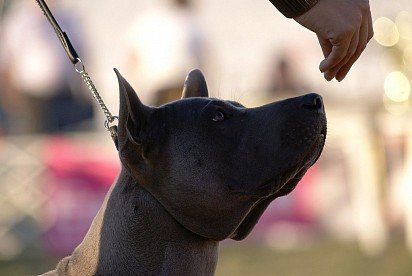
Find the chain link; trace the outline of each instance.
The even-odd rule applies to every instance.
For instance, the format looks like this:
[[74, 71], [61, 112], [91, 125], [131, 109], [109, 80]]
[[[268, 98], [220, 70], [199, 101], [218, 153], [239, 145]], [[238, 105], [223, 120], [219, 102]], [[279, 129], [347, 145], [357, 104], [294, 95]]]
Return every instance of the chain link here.
[[106, 119], [104, 123], [104, 127], [110, 132], [111, 136], [117, 147], [117, 127], [114, 123], [115, 120], [119, 120], [117, 116], [113, 116], [107, 107], [97, 90], [97, 89], [94, 84], [90, 77], [86, 71], [84, 65], [80, 59], [81, 58], [77, 58], [77, 61], [74, 66], [76, 71], [76, 72], [80, 74], [87, 87], [91, 92], [93, 96], [96, 100], [104, 114], [106, 118]]
[[[103, 100], [97, 90], [97, 89], [94, 84], [90, 77], [86, 71], [84, 66], [81, 60], [78, 57], [78, 63], [76, 63], [75, 65], [75, 69], [81, 76], [87, 87], [92, 93], [97, 102], [104, 113], [105, 117], [106, 117], [108, 122], [111, 123], [115, 120], [115, 118], [111, 113], [105, 104]], [[79, 68], [78, 64], [82, 67]]]

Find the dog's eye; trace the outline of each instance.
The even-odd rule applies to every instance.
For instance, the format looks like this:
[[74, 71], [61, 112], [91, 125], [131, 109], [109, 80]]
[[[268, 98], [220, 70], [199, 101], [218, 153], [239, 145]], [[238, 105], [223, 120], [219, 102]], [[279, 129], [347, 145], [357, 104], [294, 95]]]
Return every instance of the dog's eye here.
[[213, 121], [218, 122], [220, 122], [224, 120], [225, 118], [224, 114], [220, 111], [217, 111], [214, 116], [213, 119]]

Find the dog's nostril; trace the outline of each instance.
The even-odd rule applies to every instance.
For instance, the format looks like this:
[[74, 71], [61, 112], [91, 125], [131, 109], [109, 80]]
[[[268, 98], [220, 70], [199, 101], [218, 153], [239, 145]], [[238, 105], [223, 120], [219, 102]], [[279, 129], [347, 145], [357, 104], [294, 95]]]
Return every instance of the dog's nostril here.
[[313, 93], [303, 96], [301, 107], [313, 111], [322, 111], [323, 109], [323, 103], [322, 98], [320, 95]]

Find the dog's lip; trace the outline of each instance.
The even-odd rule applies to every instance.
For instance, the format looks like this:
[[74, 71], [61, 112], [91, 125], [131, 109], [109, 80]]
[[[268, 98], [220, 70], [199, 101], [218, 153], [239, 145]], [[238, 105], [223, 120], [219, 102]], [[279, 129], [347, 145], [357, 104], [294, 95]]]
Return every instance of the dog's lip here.
[[[313, 143], [303, 155], [303, 157], [298, 159], [295, 164], [289, 167], [288, 169], [265, 181], [254, 190], [253, 193], [254, 196], [269, 196], [275, 194], [282, 194], [291, 192], [295, 187], [297, 182], [300, 181], [303, 176], [310, 167], [314, 165], [321, 155], [324, 146], [326, 135], [326, 127], [322, 127], [322, 128], [318, 136]], [[275, 188], [281, 186], [278, 190]]]
[[[297, 183], [311, 166], [316, 163], [320, 156], [325, 142], [325, 133], [323, 129], [322, 130], [318, 137], [314, 141], [313, 143], [303, 155], [303, 157], [298, 159], [294, 164], [284, 171], [280, 173], [275, 176], [268, 179], [258, 186], [251, 191], [247, 192], [242, 191], [242, 194], [247, 194], [250, 196], [260, 198], [270, 196], [276, 194], [282, 195], [290, 192], [294, 189]], [[277, 190], [276, 188], [280, 186]]]
[[[279, 194], [279, 195], [291, 192], [295, 187], [298, 181], [300, 181], [303, 176], [306, 172], [319, 158], [322, 152], [325, 143], [327, 130], [325, 121], [320, 128], [318, 135], [313, 141], [313, 142], [308, 148], [294, 164], [282, 172], [266, 180], [252, 190], [246, 191], [232, 190], [231, 192], [239, 193], [242, 194], [257, 198], [264, 198], [272, 195]], [[277, 187], [281, 188], [276, 189]]]
[[[301, 160], [297, 162], [297, 164], [288, 169], [285, 174], [285, 179], [282, 179], [282, 183], [284, 183], [281, 188], [273, 192], [273, 194], [277, 194], [280, 196], [285, 195], [291, 192], [296, 186], [296, 185], [302, 178], [308, 169], [315, 164], [320, 157], [325, 143], [326, 137], [326, 127], [324, 127], [319, 135], [313, 144], [304, 155], [304, 156]], [[294, 175], [293, 171], [297, 171]], [[293, 175], [288, 177], [291, 173]], [[292, 173], [289, 172], [292, 171]]]
[[[241, 223], [230, 237], [238, 240], [244, 238], [253, 226], [244, 221], [254, 214], [259, 214], [258, 206], [267, 200], [271, 201], [276, 198], [290, 193], [296, 186], [308, 169], [317, 161], [320, 156], [324, 146], [326, 137], [326, 121], [325, 121], [317, 137], [314, 142], [294, 166], [291, 166], [288, 170], [269, 179], [257, 188], [253, 193], [248, 195], [257, 199], [246, 218]], [[274, 191], [278, 186], [277, 183], [284, 183], [281, 188]], [[317, 152], [313, 154], [315, 150]]]

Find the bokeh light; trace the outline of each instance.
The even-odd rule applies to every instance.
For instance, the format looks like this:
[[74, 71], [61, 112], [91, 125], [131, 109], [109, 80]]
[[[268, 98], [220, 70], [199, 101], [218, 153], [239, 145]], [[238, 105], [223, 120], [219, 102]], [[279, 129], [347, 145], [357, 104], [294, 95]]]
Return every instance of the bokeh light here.
[[399, 33], [398, 29], [396, 25], [393, 21], [388, 18], [384, 17], [380, 17], [375, 21], [374, 26], [375, 35], [374, 37], [376, 41], [380, 44], [384, 46], [389, 47], [393, 46], [399, 42]]
[[408, 12], [404, 11], [401, 11], [397, 16], [395, 21], [399, 32], [400, 37], [406, 40], [412, 40], [412, 14]]
[[392, 115], [401, 116], [407, 113], [409, 109], [410, 106], [409, 101], [399, 102], [395, 102], [388, 98], [385, 93], [383, 99], [383, 103], [384, 107], [388, 113]]
[[404, 102], [408, 100], [410, 95], [410, 83], [408, 79], [403, 73], [399, 71], [394, 71], [396, 72], [392, 72], [386, 77], [384, 85], [385, 95], [391, 100], [395, 102]]

